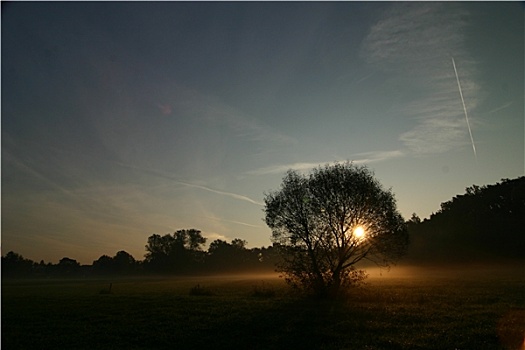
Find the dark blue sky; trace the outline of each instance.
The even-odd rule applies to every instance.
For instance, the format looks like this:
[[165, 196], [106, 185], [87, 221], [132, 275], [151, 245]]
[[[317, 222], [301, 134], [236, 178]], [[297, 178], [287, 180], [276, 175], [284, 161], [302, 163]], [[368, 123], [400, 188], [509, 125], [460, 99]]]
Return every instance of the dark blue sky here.
[[[14, 250], [30, 258], [57, 261], [66, 255], [86, 263], [123, 249], [140, 259], [148, 236], [154, 233], [164, 234], [183, 228], [199, 228], [209, 240], [243, 238], [252, 246], [270, 245], [270, 231], [263, 222], [263, 192], [277, 189], [287, 168], [306, 171], [320, 164], [348, 160], [371, 167], [385, 187], [394, 189], [400, 210], [407, 218], [414, 212], [426, 218], [442, 203], [472, 184], [486, 184], [524, 174], [523, 65], [523, 8], [522, 3], [334, 3], [73, 2], [38, 3], [14, 2], [2, 6], [2, 251]], [[464, 111], [457, 82], [459, 77], [469, 124]]]

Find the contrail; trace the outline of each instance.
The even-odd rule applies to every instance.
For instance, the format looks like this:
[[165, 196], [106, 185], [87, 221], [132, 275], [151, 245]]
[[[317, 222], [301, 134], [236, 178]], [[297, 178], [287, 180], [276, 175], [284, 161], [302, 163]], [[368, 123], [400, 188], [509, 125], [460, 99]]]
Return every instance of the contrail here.
[[467, 111], [463, 96], [461, 87], [460, 82], [457, 71], [454, 58], [452, 56], [452, 61], [455, 74], [461, 99], [465, 115], [466, 121], [468, 128], [472, 145], [473, 150], [475, 157], [476, 163], [477, 161], [477, 154], [470, 125]]
[[174, 177], [170, 175], [160, 171], [151, 169], [146, 169], [118, 162], [112, 162], [122, 167], [128, 168], [140, 171], [171, 180], [174, 182], [187, 187], [195, 188], [210, 192], [217, 194], [227, 196], [239, 200], [246, 201], [259, 206], [264, 206], [264, 203], [257, 201], [245, 196], [230, 192], [226, 192], [217, 190], [204, 186], [181, 181]]

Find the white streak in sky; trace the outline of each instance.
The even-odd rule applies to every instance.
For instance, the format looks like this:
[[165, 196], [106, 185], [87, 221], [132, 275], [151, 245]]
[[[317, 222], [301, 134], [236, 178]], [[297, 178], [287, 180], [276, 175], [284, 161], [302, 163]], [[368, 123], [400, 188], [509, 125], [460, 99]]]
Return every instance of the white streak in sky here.
[[[450, 56], [461, 59], [461, 90], [464, 100], [468, 101], [470, 112], [478, 106], [482, 96], [476, 76], [475, 61], [466, 49], [466, 33], [470, 16], [467, 8], [458, 3], [416, 2], [393, 3], [385, 12], [381, 19], [372, 26], [369, 33], [362, 43], [361, 56], [373, 68], [383, 71], [386, 78], [382, 88], [387, 92], [391, 92], [393, 102], [392, 113], [404, 117], [411, 122], [406, 131], [400, 134], [399, 139], [406, 148], [406, 152], [416, 156], [438, 154], [455, 150], [468, 144], [464, 119], [457, 97], [457, 84], [453, 83], [454, 74], [450, 69]], [[397, 86], [406, 86], [402, 92]]]
[[151, 174], [160, 177], [171, 180], [175, 183], [188, 187], [200, 189], [206, 191], [225, 196], [239, 200], [245, 201], [256, 205], [263, 206], [264, 203], [256, 201], [246, 196], [237, 194], [235, 193], [216, 190], [205, 186], [190, 183], [181, 181], [174, 177], [170, 175], [163, 172], [157, 170], [147, 169], [126, 164], [117, 162], [113, 162], [122, 167], [129, 168]]
[[[293, 163], [274, 165], [256, 169], [248, 172], [245, 174], [252, 175], [262, 175], [283, 173], [291, 169], [297, 171], [306, 171], [317, 167], [322, 164], [326, 164], [331, 162], [320, 162], [316, 163], [312, 162], [302, 162], [300, 163]], [[387, 160], [404, 156], [404, 152], [397, 150], [393, 151], [387, 151], [367, 152], [356, 154], [350, 157], [350, 161], [354, 164], [363, 164], [377, 162]], [[342, 162], [346, 160], [337, 160], [336, 161]]]
[[232, 220], [223, 219], [215, 217], [209, 216], [205, 217], [212, 220], [214, 220], [224, 222], [232, 223], [245, 226], [256, 228], [261, 228], [261, 226], [250, 224], [238, 221]]
[[484, 113], [486, 114], [492, 114], [501, 110], [505, 109], [509, 107], [513, 104], [513, 101], [511, 101], [505, 104], [495, 108], [487, 112]]
[[463, 95], [459, 78], [458, 73], [456, 67], [454, 58], [452, 56], [452, 61], [455, 74], [461, 99], [465, 116], [466, 121], [471, 141], [474, 154], [477, 163], [477, 154], [470, 125], [468, 117], [467, 109], [465, 104]]
[[265, 204], [264, 203], [256, 201], [248, 197], [234, 193], [221, 191], [212, 189], [204, 186], [188, 183], [175, 180], [174, 182], [178, 183], [185, 186], [199, 189], [211, 192], [217, 194], [227, 196], [232, 198], [249, 202], [256, 205], [262, 206]]

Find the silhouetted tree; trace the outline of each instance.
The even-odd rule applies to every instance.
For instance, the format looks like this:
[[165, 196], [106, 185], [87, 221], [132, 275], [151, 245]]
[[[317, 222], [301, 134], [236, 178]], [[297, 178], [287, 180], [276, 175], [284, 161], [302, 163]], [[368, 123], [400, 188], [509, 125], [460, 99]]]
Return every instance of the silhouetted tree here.
[[10, 250], [5, 256], [2, 256], [1, 261], [2, 277], [29, 277], [33, 272], [34, 261], [25, 258], [21, 255]]
[[394, 196], [391, 191], [385, 190], [366, 167], [356, 167], [351, 162], [316, 168], [307, 176], [290, 170], [284, 178], [280, 190], [266, 195], [265, 200], [266, 223], [272, 230], [272, 241], [279, 244], [279, 250], [283, 259], [278, 268], [286, 277], [287, 282], [294, 286], [322, 297], [339, 295], [342, 287], [356, 282], [365, 277], [364, 272], [356, 270], [354, 265], [363, 259], [368, 259], [381, 266], [388, 266], [394, 262], [405, 252], [408, 242], [408, 236], [405, 221], [397, 210]]
[[421, 220], [419, 216], [415, 213], [413, 213], [410, 220], [406, 223], [413, 224], [417, 224], [421, 223]]
[[249, 250], [245, 248], [247, 241], [236, 238], [231, 243], [227, 243], [226, 241], [218, 239], [214, 241], [210, 244], [206, 258], [206, 266], [210, 271], [217, 272], [219, 271], [224, 272], [241, 272], [249, 270], [252, 265], [250, 261], [251, 254]]
[[118, 251], [113, 258], [114, 263], [116, 272], [120, 274], [130, 274], [136, 272], [137, 268], [137, 263], [133, 256], [128, 253], [124, 251]]
[[198, 270], [203, 261], [204, 255], [202, 248], [207, 239], [201, 235], [201, 231], [193, 229], [189, 230], [178, 230], [172, 235], [169, 234], [162, 236], [154, 234], [148, 238], [148, 243], [146, 246], [145, 264], [151, 270], [158, 272], [167, 272], [186, 273]]
[[250, 249], [250, 260], [249, 258], [250, 267], [253, 271], [268, 272], [273, 272], [277, 266], [279, 261], [279, 257], [276, 251], [272, 245], [268, 247], [254, 248]]
[[138, 262], [134, 259], [132, 255], [124, 251], [118, 251], [114, 257], [111, 257], [107, 255], [102, 255], [100, 258], [93, 262], [93, 272], [96, 274], [110, 274], [127, 275], [135, 273], [138, 271]]
[[93, 272], [97, 274], [111, 274], [115, 272], [113, 258], [107, 255], [103, 255], [100, 257], [95, 261], [93, 261]]
[[203, 246], [206, 242], [206, 238], [202, 236], [201, 231], [194, 229], [189, 229], [187, 230], [180, 230], [175, 233], [176, 236], [181, 238], [184, 242], [184, 246], [191, 251], [202, 251]]
[[73, 259], [67, 257], [63, 257], [59, 262], [57, 266], [56, 265], [58, 273], [64, 276], [72, 276], [78, 273], [80, 269], [80, 264], [74, 259]]
[[513, 180], [505, 179], [493, 185], [481, 186], [474, 185], [465, 189], [465, 194], [455, 196], [450, 200], [441, 204], [441, 209], [427, 220], [409, 226], [412, 244], [408, 258], [417, 261], [437, 262], [442, 263], [475, 262], [491, 261], [495, 259], [502, 260], [521, 259], [525, 250], [525, 238], [523, 231], [525, 224], [525, 176]]
[[49, 271], [52, 266], [53, 265], [49, 263], [47, 264], [43, 261], [45, 260], [41, 260], [37, 265], [36, 261], [34, 264], [33, 262], [33, 275], [37, 277], [43, 277], [47, 275], [49, 275], [50, 271]]

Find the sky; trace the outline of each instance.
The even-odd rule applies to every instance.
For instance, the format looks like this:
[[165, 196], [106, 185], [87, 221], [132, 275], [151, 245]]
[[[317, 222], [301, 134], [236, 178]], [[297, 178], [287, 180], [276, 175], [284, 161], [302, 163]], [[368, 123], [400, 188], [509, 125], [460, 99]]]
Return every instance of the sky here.
[[58, 2], [2, 3], [1, 150], [1, 233], [2, 255], [12, 250], [32, 260], [56, 263], [65, 256], [89, 265], [103, 254], [111, 256], [122, 249], [142, 261], [148, 237], [155, 233], [163, 235], [182, 229], [197, 228], [210, 241], [242, 238], [252, 247], [270, 246], [271, 231], [264, 222], [264, 194], [278, 189], [288, 168], [306, 173], [314, 167], [348, 160], [369, 167], [383, 186], [394, 192], [399, 210], [407, 220], [414, 213], [426, 219], [445, 202], [474, 184], [485, 185], [524, 175], [524, 15], [522, 3], [398, 2], [217, 2]]

